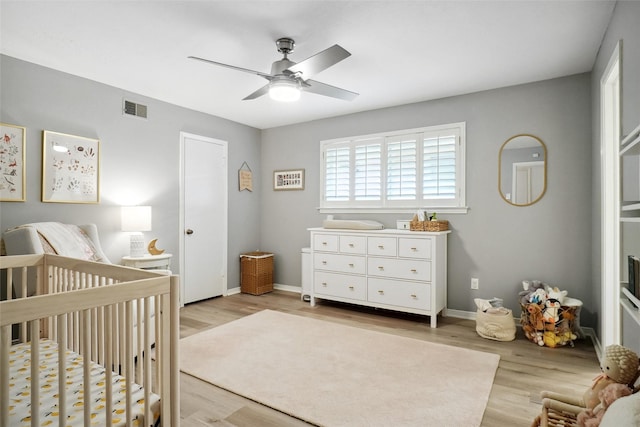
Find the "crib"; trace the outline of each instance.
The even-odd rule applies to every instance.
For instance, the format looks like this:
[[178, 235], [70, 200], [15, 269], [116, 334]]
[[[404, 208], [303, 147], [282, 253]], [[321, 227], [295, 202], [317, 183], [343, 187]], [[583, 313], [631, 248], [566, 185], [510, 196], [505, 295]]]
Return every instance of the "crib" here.
[[[105, 264], [48, 254], [32, 255], [0, 256], [0, 271], [7, 298], [0, 302], [0, 426], [116, 426], [179, 426], [179, 380], [178, 357], [179, 321], [179, 288], [178, 277], [109, 264]], [[35, 295], [28, 296], [28, 288], [35, 286]]]

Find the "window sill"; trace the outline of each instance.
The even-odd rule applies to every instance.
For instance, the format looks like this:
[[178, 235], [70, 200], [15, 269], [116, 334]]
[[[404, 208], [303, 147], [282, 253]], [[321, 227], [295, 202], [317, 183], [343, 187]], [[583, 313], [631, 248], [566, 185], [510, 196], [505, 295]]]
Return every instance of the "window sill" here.
[[325, 213], [329, 214], [340, 213], [344, 213], [348, 214], [353, 213], [382, 214], [393, 214], [397, 213], [402, 214], [413, 214], [420, 210], [426, 210], [429, 212], [436, 212], [438, 215], [443, 214], [467, 214], [469, 209], [466, 205], [465, 207], [440, 207], [418, 208], [378, 208], [356, 207], [317, 207], [318, 213]]

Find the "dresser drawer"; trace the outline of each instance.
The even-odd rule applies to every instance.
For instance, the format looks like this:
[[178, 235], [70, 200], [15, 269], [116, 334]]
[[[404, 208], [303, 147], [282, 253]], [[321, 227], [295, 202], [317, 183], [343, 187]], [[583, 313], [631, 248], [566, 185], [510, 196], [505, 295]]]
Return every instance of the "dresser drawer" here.
[[337, 252], [339, 247], [338, 244], [338, 239], [339, 241], [338, 235], [321, 234], [314, 235], [313, 247], [315, 251], [324, 251]]
[[366, 278], [363, 276], [355, 276], [316, 271], [314, 274], [314, 293], [320, 296], [325, 295], [364, 301], [366, 297]]
[[388, 305], [418, 309], [431, 310], [430, 290], [431, 284], [423, 283], [402, 282], [385, 279], [373, 278], [368, 278], [368, 294], [367, 292], [368, 301]]
[[340, 236], [339, 241], [339, 249], [341, 253], [362, 254], [362, 255], [366, 254], [366, 237], [362, 236]]
[[428, 259], [431, 259], [432, 241], [431, 239], [404, 238], [402, 237], [398, 239], [398, 253], [399, 257]]
[[323, 253], [314, 253], [314, 269], [319, 270], [327, 270], [346, 273], [357, 274], [366, 274], [366, 267], [365, 258], [361, 256]]
[[369, 255], [380, 256], [397, 256], [397, 239], [394, 237], [367, 237], [367, 252]]
[[373, 276], [390, 277], [403, 279], [423, 281], [431, 281], [431, 263], [424, 260], [381, 258], [368, 257], [367, 267], [368, 275]]

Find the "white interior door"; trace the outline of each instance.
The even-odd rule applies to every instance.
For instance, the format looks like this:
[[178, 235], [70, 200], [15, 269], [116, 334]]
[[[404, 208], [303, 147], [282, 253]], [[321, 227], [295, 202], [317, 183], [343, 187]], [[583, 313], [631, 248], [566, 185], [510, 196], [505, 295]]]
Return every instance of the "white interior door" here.
[[513, 164], [513, 170], [512, 201], [517, 204], [528, 204], [535, 200], [541, 195], [544, 188], [544, 161], [537, 161], [535, 162], [522, 162]]
[[181, 132], [182, 174], [182, 196], [181, 228], [183, 232], [181, 239], [181, 301], [185, 304], [225, 294], [227, 287], [227, 206], [228, 202], [227, 185], [227, 142], [201, 136]]

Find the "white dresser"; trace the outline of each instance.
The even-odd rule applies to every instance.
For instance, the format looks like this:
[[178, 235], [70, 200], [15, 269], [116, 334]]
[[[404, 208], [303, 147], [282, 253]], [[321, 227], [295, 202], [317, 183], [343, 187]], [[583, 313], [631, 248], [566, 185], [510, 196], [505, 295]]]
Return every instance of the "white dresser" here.
[[312, 269], [311, 306], [315, 305], [315, 299], [325, 299], [430, 316], [431, 327], [437, 327], [437, 314], [446, 308], [447, 292], [447, 235], [451, 231], [435, 232], [415, 232], [391, 229], [366, 231], [310, 228]]

